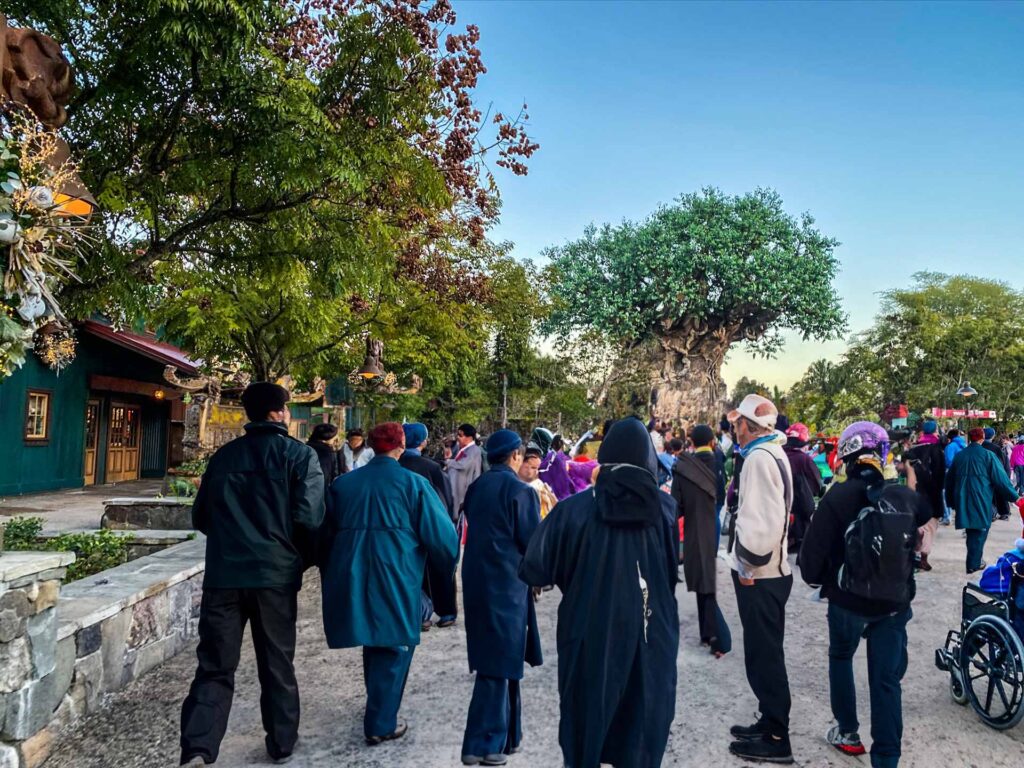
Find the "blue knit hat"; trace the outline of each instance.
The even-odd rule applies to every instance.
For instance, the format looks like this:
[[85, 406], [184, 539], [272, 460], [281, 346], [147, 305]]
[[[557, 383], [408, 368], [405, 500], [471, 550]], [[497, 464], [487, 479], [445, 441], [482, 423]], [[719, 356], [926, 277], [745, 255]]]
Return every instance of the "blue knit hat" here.
[[991, 427], [985, 427], [984, 430], [985, 439], [990, 440], [995, 437], [996, 433], [995, 429]]
[[485, 449], [488, 461], [492, 462], [507, 456], [517, 449], [522, 445], [522, 438], [512, 430], [502, 429], [493, 433], [486, 442]]
[[936, 434], [938, 425], [934, 420], [927, 420], [922, 423], [921, 430], [923, 434]]
[[405, 435], [406, 447], [412, 449], [418, 449], [420, 445], [426, 441], [428, 437], [428, 431], [425, 425], [421, 423], [414, 422], [403, 424], [403, 430]]

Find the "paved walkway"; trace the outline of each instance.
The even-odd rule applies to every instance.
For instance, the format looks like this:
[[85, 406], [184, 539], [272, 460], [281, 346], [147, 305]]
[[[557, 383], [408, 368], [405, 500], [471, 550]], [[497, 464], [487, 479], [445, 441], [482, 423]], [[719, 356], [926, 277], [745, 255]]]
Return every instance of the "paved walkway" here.
[[13, 516], [38, 516], [44, 518], [44, 530], [53, 531], [99, 528], [105, 500], [117, 497], [156, 497], [161, 491], [164, 479], [145, 479], [114, 484], [89, 486], [75, 489], [65, 489], [48, 492], [0, 498], [0, 523]]
[[[320, 618], [320, 591], [312, 573], [301, 595], [297, 668], [303, 707], [300, 740], [292, 766], [296, 768], [445, 768], [458, 766], [461, 740], [473, 680], [467, 669], [463, 626], [426, 633], [414, 659], [402, 711], [411, 728], [406, 738], [371, 749], [363, 744], [361, 728], [364, 695], [359, 650], [331, 651], [325, 647]], [[948, 694], [948, 677], [933, 666], [934, 649], [943, 643], [948, 629], [959, 624], [964, 554], [963, 539], [953, 528], [941, 528], [933, 559], [935, 570], [921, 576], [910, 631], [910, 665], [904, 684], [905, 734], [903, 768], [1018, 766], [1024, 747], [1024, 724], [1011, 732], [997, 732], [984, 727], [971, 710], [953, 705]], [[85, 719], [59, 741], [45, 768], [153, 768], [176, 765], [180, 706], [194, 671], [194, 655], [186, 651], [110, 698], [108, 708]], [[717, 662], [697, 645], [695, 599], [680, 586], [678, 593], [682, 631], [677, 708], [664, 766], [743, 768], [727, 751], [729, 725], [751, 720], [756, 708], [744, 678], [741, 634], [728, 573], [720, 561], [721, 603], [734, 632], [736, 652]], [[822, 741], [831, 720], [828, 693], [825, 606], [809, 599], [811, 590], [797, 581], [788, 606], [787, 661], [793, 694], [792, 735], [797, 764], [806, 768], [848, 768], [869, 763], [841, 756]], [[558, 768], [562, 764], [557, 742], [558, 708], [555, 621], [559, 592], [544, 593], [538, 610], [547, 663], [538, 669], [528, 669], [523, 684], [525, 737], [522, 753], [509, 759], [511, 768]], [[248, 639], [237, 678], [235, 703], [218, 767], [267, 766], [258, 706], [259, 689]], [[1000, 522], [995, 525], [986, 554], [991, 563], [1020, 534], [1019, 524]], [[863, 738], [869, 741], [866, 670], [862, 649], [856, 667]]]

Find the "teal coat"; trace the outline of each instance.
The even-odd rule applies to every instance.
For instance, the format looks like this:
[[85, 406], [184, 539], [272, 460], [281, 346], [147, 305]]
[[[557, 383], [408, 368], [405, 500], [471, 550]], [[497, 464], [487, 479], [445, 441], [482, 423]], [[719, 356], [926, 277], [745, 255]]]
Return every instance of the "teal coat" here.
[[321, 569], [323, 624], [330, 648], [411, 646], [419, 644], [421, 625], [421, 586], [427, 557], [438, 569], [454, 573], [459, 546], [456, 531], [439, 497], [426, 479], [405, 469], [394, 459], [380, 454], [358, 471], [339, 476], [330, 487], [326, 523], [329, 554]]
[[973, 443], [958, 453], [946, 474], [945, 487], [947, 504], [956, 511], [955, 524], [957, 529], [972, 529], [989, 530], [991, 523], [993, 501], [999, 499], [1008, 503], [1016, 502], [1018, 496], [999, 460], [980, 444]]

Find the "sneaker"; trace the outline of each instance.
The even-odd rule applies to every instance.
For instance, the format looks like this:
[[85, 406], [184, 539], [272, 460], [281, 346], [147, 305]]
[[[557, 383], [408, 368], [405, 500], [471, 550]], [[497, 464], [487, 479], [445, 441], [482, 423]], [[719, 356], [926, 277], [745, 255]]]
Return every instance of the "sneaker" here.
[[732, 754], [740, 758], [756, 762], [762, 762], [776, 764], [793, 764], [794, 760], [788, 736], [776, 737], [765, 734], [756, 740], [741, 740], [733, 742], [729, 749]]
[[843, 733], [838, 725], [831, 728], [827, 733], [825, 738], [828, 743], [843, 753], [852, 756], [860, 756], [866, 754], [866, 750], [860, 739], [859, 734], [855, 732], [851, 733]]
[[207, 764], [206, 760], [201, 755], [195, 755], [181, 761], [181, 768], [204, 768]]
[[284, 764], [291, 762], [293, 756], [291, 752], [287, 754], [275, 757], [271, 756], [271, 760], [273, 764], [279, 765]]
[[981, 561], [978, 566], [974, 569], [968, 569], [966, 574], [970, 575], [979, 571], [983, 571], [987, 567], [987, 563], [985, 561]]
[[366, 736], [366, 743], [371, 746], [379, 745], [384, 742], [398, 739], [403, 737], [408, 732], [408, 725], [404, 721], [400, 721], [395, 730], [389, 734], [378, 736]]
[[730, 729], [730, 733], [736, 740], [755, 740], [760, 739], [769, 733], [768, 725], [760, 719], [750, 726], [733, 725]]

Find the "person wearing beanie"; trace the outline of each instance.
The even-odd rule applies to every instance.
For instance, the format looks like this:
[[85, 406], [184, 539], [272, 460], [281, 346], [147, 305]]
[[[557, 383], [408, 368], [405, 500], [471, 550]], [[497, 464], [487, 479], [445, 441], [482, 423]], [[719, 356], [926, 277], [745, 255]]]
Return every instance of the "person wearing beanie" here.
[[[983, 447], [991, 453], [1003, 467], [1008, 476], [1012, 476], [1011, 470], [1008, 458], [1003, 450], [994, 441], [996, 434], [995, 428], [990, 427], [984, 427], [983, 432], [984, 436]], [[992, 514], [994, 519], [1005, 520], [1009, 520], [1008, 506], [993, 499], [993, 510]]]
[[363, 671], [367, 695], [363, 726], [366, 743], [374, 745], [404, 736], [408, 726], [397, 718], [414, 650], [420, 641], [422, 584], [427, 561], [444, 576], [453, 576], [459, 549], [458, 539], [448, 511], [428, 479], [403, 468], [398, 461], [405, 451], [405, 431], [399, 423], [391, 422], [375, 425], [368, 438], [375, 457], [357, 472], [350, 472], [338, 478], [331, 487], [327, 519], [328, 556], [321, 568], [323, 625], [329, 648], [362, 648]]
[[731, 635], [716, 600], [716, 568], [718, 549], [717, 515], [720, 498], [724, 498], [724, 472], [715, 444], [715, 435], [708, 425], [697, 425], [690, 431], [690, 439], [694, 447], [693, 454], [681, 453], [673, 467], [671, 493], [677, 504], [677, 516], [685, 521], [685, 541], [683, 551], [683, 567], [687, 590], [696, 594], [700, 640], [718, 658], [731, 651]]
[[919, 530], [919, 538], [915, 550], [918, 566], [921, 570], [930, 571], [932, 567], [929, 560], [938, 526], [945, 513], [943, 498], [946, 469], [943, 451], [936, 434], [937, 430], [937, 422], [929, 420], [922, 424], [921, 433], [917, 443], [904, 454], [904, 462], [908, 467], [908, 485], [926, 500], [933, 515]]
[[794, 482], [794, 495], [791, 524], [788, 541], [789, 551], [799, 552], [800, 545], [815, 510], [815, 499], [824, 494], [824, 481], [816, 463], [807, 451], [807, 442], [809, 438], [809, 429], [802, 423], [798, 422], [789, 426], [785, 431], [787, 441], [783, 448], [790, 465]]
[[[967, 442], [964, 436], [956, 429], [950, 429], [946, 435], [946, 443], [944, 449], [944, 461], [947, 474], [959, 452], [967, 447]], [[952, 515], [952, 510], [947, 504], [944, 509], [944, 514], [940, 524], [949, 526]]]
[[364, 431], [360, 428], [354, 428], [347, 431], [345, 443], [342, 450], [342, 455], [344, 462], [344, 471], [349, 472], [361, 468], [370, 462], [374, 455], [373, 449], [366, 445]]
[[293, 662], [296, 640], [297, 596], [304, 568], [302, 535], [313, 542], [324, 518], [324, 477], [316, 451], [289, 436], [288, 390], [269, 382], [254, 382], [240, 396], [249, 421], [242, 436], [227, 443], [211, 456], [192, 509], [193, 526], [206, 535], [206, 560], [199, 620], [198, 670], [181, 710], [181, 764], [215, 763], [227, 727], [245, 625], [249, 623], [262, 692], [260, 703], [267, 753], [272, 760], [287, 760], [296, 745], [299, 721], [299, 697]]
[[985, 435], [982, 427], [971, 428], [968, 434], [970, 445], [959, 452], [947, 472], [944, 486], [947, 505], [955, 511], [955, 528], [965, 530], [967, 547], [966, 572], [970, 574], [983, 569], [986, 565], [982, 558], [984, 547], [992, 521], [992, 510], [993, 498], [1006, 503], [1017, 503], [1018, 508], [1024, 508], [1024, 502], [1014, 488], [1000, 461], [983, 446]]
[[[444, 506], [454, 528], [457, 521], [449, 480], [439, 465], [421, 454], [429, 438], [427, 427], [420, 423], [403, 424], [406, 448], [398, 461], [402, 467], [427, 479]], [[455, 624], [458, 613], [457, 593], [454, 570], [439, 567], [428, 558], [423, 583], [423, 590], [426, 597], [424, 615], [422, 619], [423, 629], [430, 629], [433, 611], [439, 616], [437, 627], [446, 628]]]
[[454, 455], [447, 459], [445, 468], [452, 490], [454, 508], [457, 515], [462, 510], [467, 490], [472, 483], [480, 476], [483, 470], [481, 449], [476, 443], [477, 432], [474, 426], [468, 423], [459, 426], [456, 435], [456, 441], [457, 447]]
[[537, 493], [517, 476], [522, 462], [521, 437], [509, 429], [495, 431], [484, 445], [491, 468], [468, 488], [464, 504], [467, 528], [462, 570], [463, 601], [469, 669], [477, 674], [468, 712], [461, 753], [464, 765], [502, 765], [519, 746], [522, 733], [520, 683], [524, 675], [524, 662], [537, 667], [542, 658], [533, 600], [528, 586], [519, 577], [519, 568], [532, 535], [540, 523], [540, 508]]

